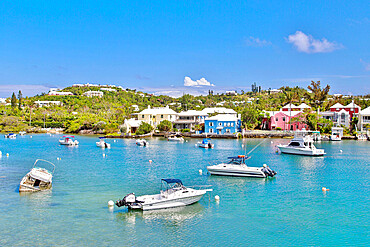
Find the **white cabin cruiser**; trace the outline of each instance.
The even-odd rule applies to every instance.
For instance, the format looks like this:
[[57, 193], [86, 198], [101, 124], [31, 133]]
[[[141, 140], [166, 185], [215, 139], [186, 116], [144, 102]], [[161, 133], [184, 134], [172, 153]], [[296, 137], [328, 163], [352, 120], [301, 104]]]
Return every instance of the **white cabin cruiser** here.
[[332, 133], [330, 137], [330, 140], [333, 141], [341, 141], [341, 139], [343, 136], [343, 128], [341, 127], [332, 127]]
[[227, 157], [231, 160], [228, 162], [210, 166], [206, 166], [208, 171], [211, 175], [231, 176], [246, 177], [255, 177], [259, 178], [274, 177], [277, 173], [269, 168], [265, 163], [263, 167], [250, 167], [246, 165], [245, 161], [249, 159], [250, 157], [244, 155], [240, 155], [235, 157]]
[[277, 146], [281, 152], [282, 153], [299, 155], [316, 156], [322, 156], [326, 154], [324, 150], [325, 149], [318, 149], [314, 146], [312, 137], [309, 135], [305, 135], [308, 133], [305, 131], [297, 131], [294, 137], [290, 142], [288, 145], [277, 145]]
[[12, 139], [16, 139], [17, 135], [18, 134], [13, 133], [9, 133], [3, 136], [6, 138]]
[[99, 137], [100, 141], [98, 142], [96, 142], [97, 147], [106, 148], [110, 148], [111, 146], [111, 144], [105, 142], [105, 137]]
[[24, 131], [21, 131], [20, 130], [19, 135], [23, 136], [28, 132]]
[[62, 136], [64, 137], [60, 139], [59, 142], [61, 145], [74, 146], [79, 144], [80, 143], [76, 140], [74, 140], [74, 136]]
[[210, 141], [212, 140], [208, 138], [205, 138], [201, 141], [203, 142], [198, 142], [198, 147], [207, 149], [212, 148], [214, 148], [214, 144]]
[[160, 194], [137, 196], [133, 193], [128, 194], [121, 200], [117, 200], [115, 204], [119, 207], [126, 206], [130, 209], [152, 210], [177, 207], [189, 205], [198, 202], [206, 192], [213, 190], [211, 189], [196, 189], [188, 187], [185, 187], [180, 179], [162, 179], [162, 184], [166, 187], [162, 190], [161, 188]]
[[184, 138], [183, 137], [171, 136], [170, 136], [166, 139], [169, 141], [180, 142], [184, 142]]
[[144, 139], [137, 139], [136, 141], [136, 145], [141, 146], [147, 146], [148, 144], [148, 142]]
[[[32, 168], [31, 171], [24, 176], [20, 183], [19, 192], [34, 192], [51, 189], [52, 185], [52, 177], [55, 169], [55, 165], [54, 164], [50, 162], [45, 160], [37, 159]], [[45, 168], [39, 167], [37, 166], [40, 161], [46, 163], [53, 166], [53, 170], [51, 171], [50, 171]]]

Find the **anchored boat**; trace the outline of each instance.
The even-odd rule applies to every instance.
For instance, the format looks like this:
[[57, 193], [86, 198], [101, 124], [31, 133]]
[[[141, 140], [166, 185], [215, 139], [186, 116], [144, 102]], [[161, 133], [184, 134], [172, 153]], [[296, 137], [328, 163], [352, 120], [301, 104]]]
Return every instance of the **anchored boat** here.
[[189, 187], [185, 187], [180, 179], [162, 179], [162, 184], [160, 194], [137, 196], [133, 193], [128, 194], [121, 200], [117, 200], [115, 204], [119, 207], [126, 206], [130, 209], [151, 210], [169, 208], [184, 206], [192, 204], [198, 202], [206, 192], [213, 190], [211, 189], [196, 189]]
[[105, 141], [105, 137], [99, 137], [100, 141], [98, 142], [96, 142], [97, 147], [106, 148], [110, 148], [111, 146], [112, 145], [106, 142]]
[[148, 144], [148, 142], [146, 140], [142, 139], [137, 139], [136, 141], [136, 145], [141, 146], [147, 146]]
[[274, 177], [277, 173], [269, 168], [265, 163], [263, 167], [251, 167], [247, 166], [245, 161], [251, 157], [243, 155], [232, 157], [228, 157], [229, 162], [225, 163], [221, 163], [216, 165], [207, 166], [208, 172], [212, 175], [230, 176], [247, 177], [255, 177], [259, 178]]
[[184, 142], [184, 138], [183, 137], [171, 136], [170, 136], [166, 139], [169, 141], [180, 142]]
[[325, 149], [317, 149], [313, 143], [313, 139], [309, 134], [308, 136], [306, 131], [297, 131], [295, 134], [294, 138], [292, 139], [288, 145], [277, 145], [277, 146], [281, 152], [281, 153], [292, 154], [300, 155], [313, 156], [322, 156], [326, 154], [324, 150]]
[[12, 139], [16, 139], [17, 134], [13, 133], [9, 133], [3, 136], [6, 138]]
[[341, 139], [343, 136], [343, 128], [341, 127], [332, 127], [332, 133], [330, 137], [330, 140], [333, 141], [341, 141]]
[[205, 138], [201, 141], [203, 142], [198, 142], [198, 147], [202, 148], [206, 148], [206, 149], [210, 148], [214, 148], [214, 144], [210, 141], [212, 140], [208, 138]]
[[73, 136], [62, 136], [64, 137], [60, 139], [59, 142], [61, 145], [74, 146], [79, 144], [79, 142], [73, 138], [76, 138]]
[[[55, 169], [55, 165], [52, 163], [48, 161], [40, 159], [37, 159], [34, 164], [30, 172], [26, 174], [23, 178], [20, 183], [19, 192], [34, 192], [38, 191], [51, 189], [52, 185], [52, 177]], [[47, 163], [47, 164], [52, 166], [53, 167], [52, 171], [50, 171], [45, 168], [39, 166], [40, 163]]]

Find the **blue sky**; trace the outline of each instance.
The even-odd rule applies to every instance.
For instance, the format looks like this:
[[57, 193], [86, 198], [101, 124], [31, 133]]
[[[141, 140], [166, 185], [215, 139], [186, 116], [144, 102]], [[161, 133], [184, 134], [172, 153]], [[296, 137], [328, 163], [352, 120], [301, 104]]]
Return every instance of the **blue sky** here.
[[250, 89], [250, 85], [255, 82], [265, 88], [277, 88], [284, 85], [306, 87], [312, 79], [332, 86], [331, 93], [370, 94], [370, 1], [188, 1], [38, 1], [29, 1], [0, 1], [0, 96], [10, 96], [11, 92], [21, 89], [29, 95], [45, 91], [50, 87], [63, 87], [76, 83], [109, 83], [142, 90], [173, 95], [189, 92], [193, 93], [206, 92], [209, 88], [219, 92], [228, 89]]

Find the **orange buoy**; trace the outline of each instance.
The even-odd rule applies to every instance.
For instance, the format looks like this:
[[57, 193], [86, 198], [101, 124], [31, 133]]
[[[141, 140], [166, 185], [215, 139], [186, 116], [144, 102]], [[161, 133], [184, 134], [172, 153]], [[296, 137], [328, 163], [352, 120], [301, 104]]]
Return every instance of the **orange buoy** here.
[[150, 165], [152, 162], [152, 160], [149, 160]]
[[322, 187], [322, 191], [327, 192], [325, 191], [329, 191], [329, 189], [325, 187]]

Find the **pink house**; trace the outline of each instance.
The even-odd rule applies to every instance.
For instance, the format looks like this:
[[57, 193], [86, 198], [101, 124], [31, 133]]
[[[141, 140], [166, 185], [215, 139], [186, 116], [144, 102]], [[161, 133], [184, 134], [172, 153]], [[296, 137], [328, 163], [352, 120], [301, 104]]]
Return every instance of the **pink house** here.
[[[266, 117], [263, 119], [262, 124], [262, 129], [275, 130], [279, 128], [279, 129], [284, 130], [291, 130], [295, 131], [298, 130], [302, 130], [304, 127], [307, 131], [308, 127], [304, 122], [304, 120], [302, 115], [303, 111], [292, 111], [288, 112], [284, 111], [278, 111], [272, 112], [274, 111], [271, 112], [266, 112]], [[269, 114], [269, 117], [267, 117], [267, 113]]]

